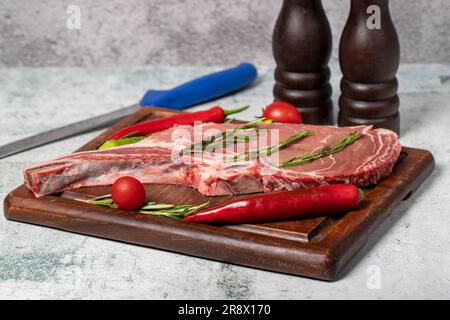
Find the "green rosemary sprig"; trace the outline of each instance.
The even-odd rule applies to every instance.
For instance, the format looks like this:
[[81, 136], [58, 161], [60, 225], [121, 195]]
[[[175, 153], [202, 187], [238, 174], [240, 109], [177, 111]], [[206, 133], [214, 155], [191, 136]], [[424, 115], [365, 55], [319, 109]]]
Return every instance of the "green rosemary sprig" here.
[[109, 193], [108, 195], [99, 196], [92, 199], [87, 200], [87, 202], [93, 204], [97, 205], [106, 206], [115, 209], [119, 207], [113, 202], [112, 197]]
[[309, 163], [319, 158], [326, 157], [339, 152], [359, 139], [362, 135], [354, 132], [348, 135], [341, 140], [335, 147], [331, 148], [329, 146], [325, 146], [323, 149], [311, 152], [303, 155], [299, 157], [295, 157], [289, 160], [283, 162], [278, 166], [283, 168], [297, 166]]
[[255, 137], [248, 136], [244, 134], [240, 134], [241, 131], [244, 132], [247, 130], [254, 130], [258, 132], [259, 128], [257, 124], [262, 122], [262, 120], [258, 119], [257, 120], [245, 123], [241, 125], [230, 131], [226, 131], [217, 136], [213, 136], [198, 143], [194, 144], [187, 148], [182, 151], [183, 154], [188, 153], [194, 154], [203, 152], [207, 149], [212, 150], [216, 148], [225, 148], [230, 145], [240, 143], [248, 142], [257, 138]]
[[187, 205], [177, 205], [179, 206], [171, 205], [153, 205], [153, 208], [147, 209], [142, 208], [139, 212], [144, 214], [148, 214], [158, 216], [163, 216], [178, 220], [180, 220], [200, 210], [205, 209], [209, 207], [209, 202], [197, 206]]
[[235, 154], [232, 158], [227, 160], [226, 162], [233, 162], [241, 160], [246, 160], [257, 157], [264, 156], [269, 156], [274, 153], [279, 151], [287, 147], [291, 144], [296, 142], [302, 139], [312, 135], [312, 131], [305, 130], [297, 133], [287, 138], [287, 139], [276, 145], [266, 147], [256, 150], [252, 150], [236, 155]]
[[[177, 205], [161, 203], [149, 202], [142, 207], [138, 210], [140, 213], [153, 215], [158, 216], [163, 216], [178, 220], [180, 220], [187, 216], [196, 212], [200, 210], [205, 209], [209, 207], [209, 202], [197, 206], [189, 205]], [[113, 201], [111, 195], [106, 195], [98, 197], [88, 200], [87, 202], [92, 204], [110, 207], [110, 208], [117, 209], [118, 207]]]
[[196, 153], [205, 151], [206, 149], [213, 150], [217, 148], [225, 148], [232, 144], [248, 142], [257, 138], [241, 134], [237, 131], [232, 132], [225, 132], [219, 137], [214, 137], [210, 140], [203, 141], [198, 144], [191, 146], [190, 153]]

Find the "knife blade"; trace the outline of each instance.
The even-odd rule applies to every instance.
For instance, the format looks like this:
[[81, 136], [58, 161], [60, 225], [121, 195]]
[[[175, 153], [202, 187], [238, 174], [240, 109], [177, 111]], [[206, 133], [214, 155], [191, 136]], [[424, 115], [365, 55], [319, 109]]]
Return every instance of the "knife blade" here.
[[251, 64], [247, 63], [243, 63], [236, 67], [218, 72], [196, 79], [170, 90], [148, 90], [139, 103], [78, 122], [57, 128], [6, 144], [0, 147], [0, 159], [43, 145], [79, 134], [106, 127], [113, 124], [119, 120], [137, 111], [140, 107], [153, 106], [175, 109], [182, 109], [218, 98], [238, 91], [247, 87], [256, 79], [257, 75], [256, 68]]

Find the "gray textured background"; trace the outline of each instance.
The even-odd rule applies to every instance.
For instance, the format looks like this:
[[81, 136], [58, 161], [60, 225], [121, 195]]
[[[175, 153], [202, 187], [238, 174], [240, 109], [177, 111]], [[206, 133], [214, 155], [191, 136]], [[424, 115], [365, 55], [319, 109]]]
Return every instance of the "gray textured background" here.
[[[273, 65], [271, 50], [271, 34], [282, 0], [276, 0], [99, 0], [95, 1], [79, 0], [0, 0], [0, 66], [79, 66], [83, 67], [104, 66], [178, 65], [224, 65], [246, 60], [262, 65]], [[403, 63], [428, 62], [450, 62], [450, 0], [391, 0], [391, 10], [401, 39]], [[334, 44], [333, 58], [336, 63], [338, 41], [348, 13], [349, 0], [324, 0], [324, 5], [333, 28]], [[71, 4], [80, 5], [82, 14], [80, 31], [66, 29], [67, 8]]]

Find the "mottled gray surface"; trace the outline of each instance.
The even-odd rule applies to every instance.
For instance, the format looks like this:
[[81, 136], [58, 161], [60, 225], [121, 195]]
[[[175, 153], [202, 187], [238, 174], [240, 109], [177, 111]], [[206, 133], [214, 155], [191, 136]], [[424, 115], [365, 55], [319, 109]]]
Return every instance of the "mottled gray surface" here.
[[[225, 264], [192, 257], [73, 234], [41, 227], [8, 221], [0, 217], [0, 298], [54, 298], [109, 299], [113, 298], [172, 299], [212, 299], [216, 298], [259, 299], [304, 299], [407, 298], [450, 298], [450, 217], [449, 212], [450, 150], [448, 138], [450, 134], [450, 65], [403, 65], [399, 74], [401, 86], [402, 133], [401, 142], [405, 145], [432, 150], [438, 164], [436, 171], [408, 201], [402, 203], [380, 227], [367, 246], [352, 263], [342, 279], [334, 283], [330, 283]], [[99, 114], [136, 101], [147, 88], [167, 88], [217, 68], [183, 68], [100, 69], [36, 68], [0, 69], [0, 144], [70, 122]], [[21, 182], [21, 171], [24, 166], [70, 152], [99, 133], [93, 132], [0, 160], [0, 199]], [[241, 116], [249, 121], [260, 112], [260, 108], [271, 100], [272, 69], [261, 68], [259, 84], [245, 92], [219, 100], [224, 107], [232, 107], [251, 104], [252, 108]], [[381, 271], [381, 289], [370, 290], [367, 286], [371, 266], [375, 266]], [[339, 76], [334, 66], [332, 82], [336, 89]], [[207, 108], [204, 104], [195, 109]]]
[[[82, 0], [67, 1], [53, 0], [1, 0], [0, 5], [0, 66], [80, 66], [85, 67], [112, 66], [173, 65], [220, 65], [233, 64], [245, 60], [251, 61], [261, 66], [273, 66], [271, 50], [271, 35], [282, 0], [182, 0], [98, 0], [94, 1]], [[450, 2], [446, 0], [392, 0], [391, 5], [393, 18], [396, 23], [402, 46], [402, 62], [450, 62]], [[350, 0], [323, 0], [333, 30], [334, 44], [333, 59], [336, 62], [339, 37], [347, 17]], [[71, 3], [81, 7], [81, 30], [66, 29], [67, 8]]]

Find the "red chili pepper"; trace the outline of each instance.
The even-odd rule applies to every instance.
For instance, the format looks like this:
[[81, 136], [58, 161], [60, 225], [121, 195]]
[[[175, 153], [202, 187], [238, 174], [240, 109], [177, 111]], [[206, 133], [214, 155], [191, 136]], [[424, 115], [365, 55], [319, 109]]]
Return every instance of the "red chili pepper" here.
[[249, 106], [234, 110], [225, 110], [218, 106], [216, 106], [207, 110], [190, 113], [183, 113], [168, 117], [141, 122], [123, 129], [119, 131], [110, 137], [109, 140], [117, 140], [124, 137], [141, 136], [145, 136], [151, 133], [168, 129], [176, 125], [193, 125], [194, 123], [199, 121], [204, 122], [209, 122], [220, 123], [224, 122], [226, 116], [240, 112], [241, 112], [249, 108]]
[[242, 199], [235, 200], [217, 207], [200, 211], [183, 219], [186, 222], [204, 222], [211, 223], [224, 222], [239, 223], [262, 222], [307, 218], [337, 214], [347, 212], [355, 208], [357, 204], [363, 200], [364, 194], [362, 190], [352, 185], [346, 184], [336, 184], [309, 189], [258, 195]]

